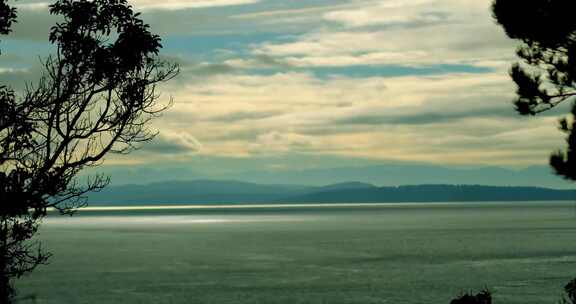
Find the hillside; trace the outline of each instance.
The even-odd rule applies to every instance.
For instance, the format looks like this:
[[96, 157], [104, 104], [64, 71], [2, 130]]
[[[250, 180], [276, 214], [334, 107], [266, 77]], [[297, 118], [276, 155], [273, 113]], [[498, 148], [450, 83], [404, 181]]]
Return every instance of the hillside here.
[[318, 187], [301, 185], [270, 185], [231, 181], [197, 180], [198, 181], [156, 183], [145, 185], [133, 185], [113, 186], [89, 195], [89, 203], [94, 206], [103, 205], [162, 205], [195, 204], [239, 204], [262, 203], [324, 203], [407, 202], [505, 201], [576, 200], [576, 191], [531, 187], [505, 187], [470, 185], [422, 185], [391, 187], [378, 187], [371, 184], [355, 182], [340, 183]]
[[494, 201], [535, 201], [558, 200], [576, 200], [576, 191], [570, 190], [560, 190], [532, 187], [504, 187], [469, 185], [417, 185], [415, 186], [385, 187], [362, 189], [351, 189], [327, 191], [314, 192], [300, 196], [290, 197], [280, 200], [284, 202], [297, 203], [310, 202], [333, 203], [356, 202], [360, 203], [373, 202], [467, 202]]

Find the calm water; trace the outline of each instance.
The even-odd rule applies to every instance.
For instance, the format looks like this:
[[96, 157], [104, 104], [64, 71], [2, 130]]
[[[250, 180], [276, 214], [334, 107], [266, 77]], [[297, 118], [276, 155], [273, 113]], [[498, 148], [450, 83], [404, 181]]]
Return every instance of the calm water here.
[[531, 203], [393, 204], [373, 206], [251, 207], [199, 208], [97, 209], [87, 210], [74, 217], [50, 217], [45, 221], [40, 238], [54, 254], [51, 264], [40, 268], [18, 284], [21, 296], [36, 296], [35, 303], [209, 303], [213, 304], [276, 303], [446, 303], [462, 292], [487, 287], [493, 291], [496, 303], [556, 303], [566, 282], [576, 276], [576, 208], [574, 203], [561, 202]]

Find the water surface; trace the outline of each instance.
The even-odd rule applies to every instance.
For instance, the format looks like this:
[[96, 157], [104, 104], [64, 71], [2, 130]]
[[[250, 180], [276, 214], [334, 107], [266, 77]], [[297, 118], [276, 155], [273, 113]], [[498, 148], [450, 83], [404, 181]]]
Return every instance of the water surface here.
[[40, 238], [54, 254], [51, 265], [41, 267], [18, 284], [22, 296], [35, 295], [38, 303], [211, 303], [217, 304], [272, 303], [447, 303], [458, 293], [489, 287], [494, 293], [497, 303], [555, 303], [559, 298], [564, 284], [576, 275], [576, 210], [573, 202], [531, 202], [527, 203], [443, 203], [292, 206], [222, 206], [155, 208], [90, 208], [71, 218], [52, 216], [45, 220]]

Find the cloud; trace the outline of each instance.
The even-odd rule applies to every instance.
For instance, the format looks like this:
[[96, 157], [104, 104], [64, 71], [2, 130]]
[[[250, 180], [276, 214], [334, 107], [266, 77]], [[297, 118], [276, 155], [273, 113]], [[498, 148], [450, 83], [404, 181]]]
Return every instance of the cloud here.
[[[129, 0], [135, 11], [142, 12], [141, 19], [150, 24], [153, 32], [160, 34], [162, 38], [175, 35], [183, 35], [230, 32], [234, 33], [243, 28], [245, 33], [251, 31], [245, 29], [257, 30], [253, 22], [235, 20], [230, 16], [235, 15], [235, 10], [244, 6], [256, 6], [261, 0], [167, 0], [163, 1], [149, 0]], [[50, 28], [60, 20], [58, 16], [50, 15], [47, 8], [52, 2], [48, 1], [28, 0], [21, 0], [14, 3], [18, 10], [18, 21], [14, 26], [14, 31], [9, 35], [8, 39], [41, 41], [47, 43]], [[210, 14], [205, 13], [210, 8]]]
[[49, 2], [25, 2], [23, 3], [15, 3], [13, 6], [18, 9], [19, 12], [26, 11], [47, 11], [50, 4]]
[[391, 111], [379, 114], [373, 113], [342, 118], [334, 122], [338, 124], [367, 125], [419, 125], [436, 124], [450, 122], [455, 122], [478, 117], [489, 118], [511, 118], [514, 113], [508, 108], [501, 107], [474, 109], [459, 109], [457, 112], [443, 111], [447, 109], [439, 109], [442, 111], [427, 111], [422, 109], [415, 109], [411, 108], [398, 111]]
[[283, 153], [296, 153], [309, 150], [315, 150], [314, 146], [318, 141], [312, 137], [295, 133], [284, 133], [276, 131], [270, 131], [258, 136], [255, 142], [249, 144], [248, 150], [256, 154]]
[[[56, 24], [61, 19], [57, 16], [49, 14], [48, 9], [48, 3], [42, 2], [38, 3], [22, 3], [16, 4], [17, 10], [17, 21], [13, 26], [13, 32], [7, 36], [8, 42], [12, 40], [18, 41], [22, 40], [38, 42], [48, 45], [48, 39], [50, 28]], [[47, 47], [38, 48], [36, 56], [46, 54]]]
[[188, 134], [182, 133], [177, 134], [169, 132], [163, 132], [158, 135], [150, 142], [143, 145], [142, 152], [165, 154], [187, 154], [197, 152], [201, 149], [202, 146], [199, 141], [192, 136]]
[[514, 45], [492, 21], [489, 8], [491, 2], [487, 0], [470, 2], [449, 0], [421, 1], [358, 1], [354, 8], [332, 10], [323, 14], [323, 21], [341, 26], [319, 26], [288, 41], [262, 43], [253, 47], [253, 53], [279, 58], [291, 64], [310, 67], [321, 66], [328, 66], [389, 64], [410, 65], [443, 64], [480, 64], [490, 61], [502, 61], [512, 58]]
[[[181, 69], [181, 75], [183, 81], [190, 81], [190, 80], [198, 77], [203, 78], [224, 74], [229, 74], [237, 72], [236, 68], [226, 63], [208, 63], [205, 62], [201, 63], [188, 63], [184, 64], [180, 63], [179, 65]], [[179, 62], [168, 59], [166, 61], [178, 63]]]
[[379, 25], [380, 26], [422, 26], [447, 21], [451, 15], [447, 12], [440, 12], [430, 9], [432, 1], [426, 0], [418, 1], [415, 0], [411, 1], [382, 1], [374, 5], [366, 6], [360, 8], [344, 10], [336, 10], [325, 13], [322, 17], [326, 20], [342, 24], [347, 27], [359, 27]]
[[153, 0], [132, 0], [131, 2], [137, 9], [148, 10], [179, 10], [184, 9], [203, 8], [212, 7], [231, 6], [253, 4], [259, 2], [259, 0], [165, 0], [161, 1]]
[[[235, 0], [194, 1], [176, 0], [160, 1], [134, 0], [135, 10], [143, 10], [142, 18], [164, 39], [163, 58], [181, 63], [182, 72], [178, 79], [160, 87], [164, 100], [173, 95], [176, 104], [153, 124], [161, 133], [156, 140], [131, 157], [130, 161], [150, 162], [160, 159], [174, 158], [187, 162], [208, 157], [249, 161], [264, 155], [271, 158], [297, 155], [378, 161], [397, 160], [451, 164], [503, 164], [513, 166], [545, 162], [550, 151], [562, 145], [562, 134], [556, 130], [556, 117], [523, 118], [516, 116], [511, 103], [515, 89], [507, 74], [508, 62], [514, 57], [514, 45], [492, 20], [489, 9], [490, 1], [433, 0], [275, 1]], [[1, 42], [6, 54], [23, 62], [1, 62], [0, 81], [20, 84], [39, 75], [39, 70], [27, 60], [31, 51], [40, 50], [55, 19], [42, 11], [42, 5], [22, 1], [21, 18], [14, 33], [15, 39]]]
[[310, 73], [296, 72], [267, 75], [223, 74], [190, 83], [174, 92], [176, 104], [157, 124], [161, 129], [176, 133], [189, 133], [204, 144], [198, 155], [251, 158], [257, 155], [285, 155], [299, 153], [379, 160], [397, 160], [431, 162], [445, 164], [485, 164], [526, 165], [544, 162], [551, 149], [562, 145], [562, 134], [556, 130], [556, 117], [523, 118], [516, 115], [511, 104], [514, 88], [506, 73], [500, 70], [482, 74], [456, 73], [441, 75], [390, 77], [345, 77], [319, 78]]
[[30, 84], [35, 84], [39, 80], [40, 76], [43, 71], [42, 67], [38, 64], [37, 64], [29, 68], [0, 68], [0, 83], [9, 86], [17, 91], [21, 91], [26, 88], [26, 86]]
[[255, 111], [238, 111], [236, 112], [232, 112], [222, 115], [214, 117], [209, 118], [209, 120], [213, 121], [228, 122], [232, 123], [245, 121], [248, 120], [256, 120], [274, 117], [282, 113], [283, 112], [277, 111], [265, 111], [261, 112]]
[[[389, 64], [420, 65], [425, 64], [460, 64], [479, 63], [490, 60], [504, 60], [511, 56], [499, 54], [513, 54], [513, 45], [497, 32], [468, 27], [460, 30], [446, 25], [432, 27], [428, 27], [417, 30], [402, 29], [385, 31], [352, 31], [324, 32], [305, 34], [295, 41], [283, 43], [265, 43], [254, 48], [254, 53], [282, 58], [287, 62], [301, 66], [315, 66]], [[464, 34], [475, 33], [474, 39], [471, 35], [464, 38]], [[481, 44], [477, 39], [484, 39]]]

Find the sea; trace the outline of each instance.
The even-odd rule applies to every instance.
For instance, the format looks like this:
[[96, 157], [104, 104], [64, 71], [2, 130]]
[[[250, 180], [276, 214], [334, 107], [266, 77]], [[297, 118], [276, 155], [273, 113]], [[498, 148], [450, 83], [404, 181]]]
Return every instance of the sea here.
[[541, 202], [408, 203], [362, 204], [240, 205], [117, 207], [86, 207], [72, 217], [51, 215], [44, 220], [36, 241], [53, 254], [48, 265], [39, 266], [35, 271], [16, 281], [19, 303], [69, 304], [124, 303], [288, 304], [309, 303], [351, 304], [392, 303], [397, 304], [448, 303], [457, 296], [487, 289], [491, 292], [495, 303], [509, 304], [556, 303], [562, 298], [564, 285], [576, 277], [576, 202], [545, 201]]

